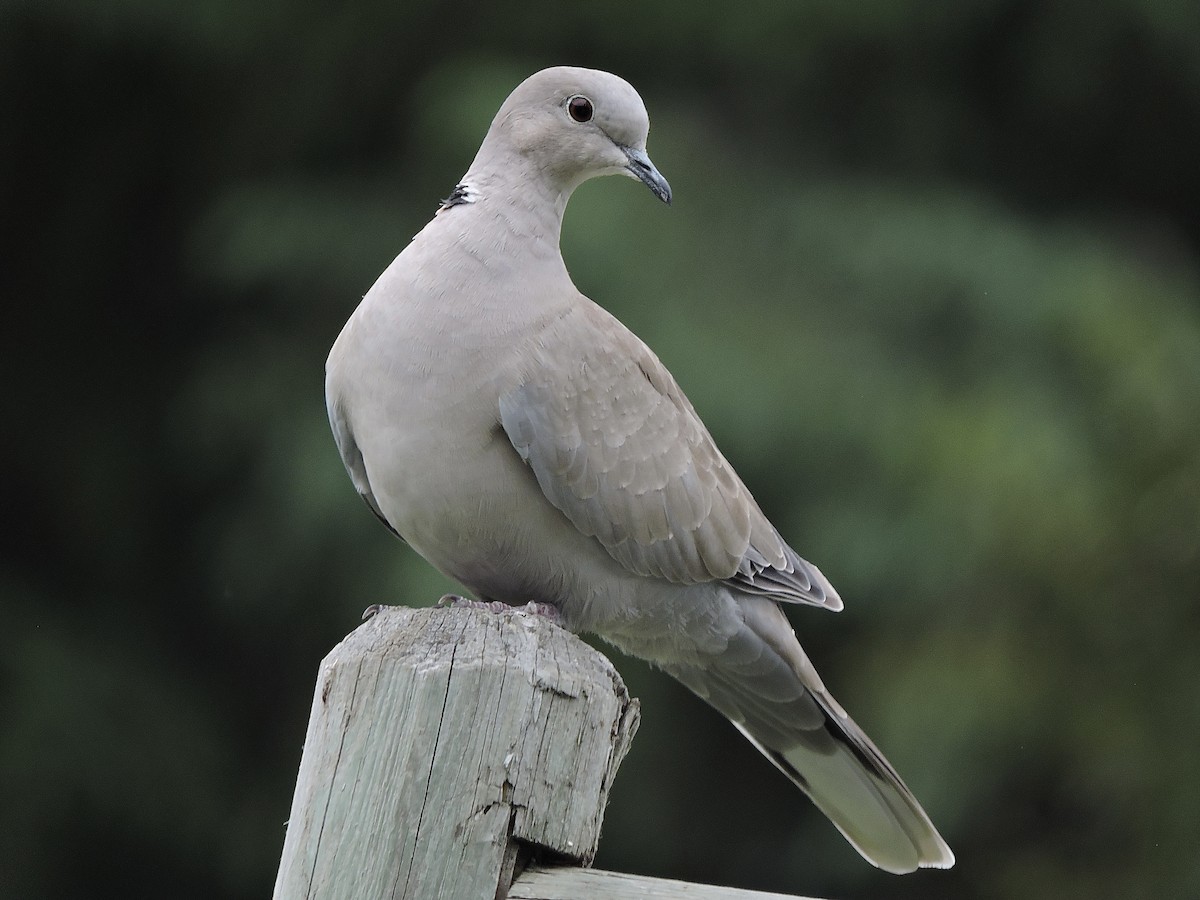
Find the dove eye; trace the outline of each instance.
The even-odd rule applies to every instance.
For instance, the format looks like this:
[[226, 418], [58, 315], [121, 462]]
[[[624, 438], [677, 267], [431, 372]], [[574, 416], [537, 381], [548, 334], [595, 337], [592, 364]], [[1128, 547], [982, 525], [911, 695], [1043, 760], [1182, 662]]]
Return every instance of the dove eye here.
[[591, 101], [582, 96], [574, 96], [568, 100], [567, 105], [568, 112], [573, 120], [580, 123], [586, 123], [592, 119], [594, 111]]

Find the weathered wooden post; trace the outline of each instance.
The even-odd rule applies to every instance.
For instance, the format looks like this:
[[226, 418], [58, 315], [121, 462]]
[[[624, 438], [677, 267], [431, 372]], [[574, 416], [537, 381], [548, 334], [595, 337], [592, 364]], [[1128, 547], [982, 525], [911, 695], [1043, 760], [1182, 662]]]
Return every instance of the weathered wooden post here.
[[454, 898], [488, 900], [505, 896], [523, 849], [538, 847], [585, 864], [594, 858], [609, 787], [638, 724], [638, 707], [607, 658], [542, 617], [518, 611], [500, 613], [463, 609], [411, 609], [388, 606], [358, 628], [324, 659], [320, 671], [275, 891], [275, 898]]
[[[638, 725], [639, 708], [606, 657], [544, 618], [519, 610], [497, 613], [467, 609], [385, 607], [341, 642], [321, 664], [274, 895], [277, 900], [438, 900], [616, 900], [634, 897], [769, 900], [772, 895], [583, 869], [594, 858], [609, 789]], [[523, 870], [526, 862], [536, 857], [575, 865]]]

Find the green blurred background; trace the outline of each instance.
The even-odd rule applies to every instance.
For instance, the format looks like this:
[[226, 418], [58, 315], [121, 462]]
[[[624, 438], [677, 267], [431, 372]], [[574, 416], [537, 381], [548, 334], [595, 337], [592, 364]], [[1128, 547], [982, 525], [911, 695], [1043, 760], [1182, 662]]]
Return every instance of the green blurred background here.
[[568, 211], [563, 250], [579, 286], [656, 347], [779, 529], [841, 589], [845, 613], [795, 610], [794, 624], [833, 691], [891, 757], [959, 855], [956, 869], [897, 878], [873, 870], [728, 724], [643, 663], [614, 657], [644, 709], [644, 724], [614, 789], [598, 866], [831, 898], [1200, 897], [1200, 74], [1200, 10], [1194, 2], [981, 0], [974, 2], [515, 3], [10, 0], [0, 8], [0, 189], [5, 370], [2, 505], [8, 525], [0, 578], [0, 896], [265, 897], [273, 882], [318, 661], [373, 602], [428, 603], [450, 586], [379, 526], [354, 494], [328, 433], [323, 400], [324, 355], [355, 303], [465, 171], [499, 101], [529, 72], [563, 62], [612, 69], [639, 88], [653, 117], [650, 152], [676, 192], [671, 210], [624, 178], [586, 184]]

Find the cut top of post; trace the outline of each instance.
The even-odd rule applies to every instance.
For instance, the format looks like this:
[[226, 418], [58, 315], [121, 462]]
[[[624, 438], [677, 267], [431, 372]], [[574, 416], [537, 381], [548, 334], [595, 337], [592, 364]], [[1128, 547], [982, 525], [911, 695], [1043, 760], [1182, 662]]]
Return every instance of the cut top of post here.
[[338, 645], [322, 662], [275, 892], [275, 897], [443, 897], [492, 899], [507, 888], [520, 847], [539, 847], [586, 865], [594, 858], [610, 785], [637, 727], [640, 711], [605, 656], [549, 621], [520, 610], [502, 613], [465, 609], [411, 609], [387, 606]]

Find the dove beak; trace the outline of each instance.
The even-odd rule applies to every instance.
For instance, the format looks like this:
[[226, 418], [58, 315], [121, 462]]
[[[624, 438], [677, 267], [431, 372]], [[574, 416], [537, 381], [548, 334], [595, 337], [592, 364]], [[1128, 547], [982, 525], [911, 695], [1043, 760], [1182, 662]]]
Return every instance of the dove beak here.
[[657, 198], [670, 205], [672, 198], [672, 192], [669, 184], [650, 159], [645, 150], [629, 147], [621, 147], [628, 159], [627, 171], [632, 175], [647, 185]]

